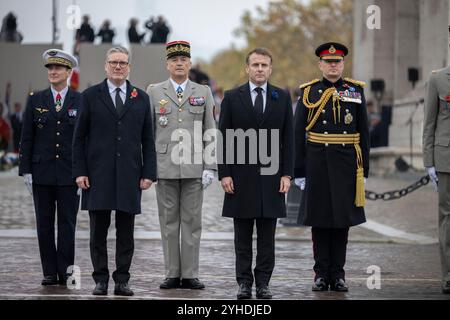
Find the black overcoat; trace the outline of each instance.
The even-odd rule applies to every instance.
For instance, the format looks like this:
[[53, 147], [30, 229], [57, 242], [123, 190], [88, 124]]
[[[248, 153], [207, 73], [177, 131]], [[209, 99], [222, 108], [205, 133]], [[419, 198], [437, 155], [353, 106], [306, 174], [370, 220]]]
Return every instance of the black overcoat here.
[[[278, 218], [286, 216], [285, 195], [279, 192], [281, 176], [293, 177], [293, 163], [294, 159], [293, 142], [293, 116], [291, 99], [288, 93], [281, 89], [269, 84], [267, 88], [266, 105], [262, 121], [258, 123], [250, 93], [250, 87], [248, 83], [226, 92], [221, 105], [219, 128], [224, 140], [223, 148], [218, 147], [219, 153], [218, 167], [219, 179], [226, 177], [232, 177], [234, 186], [234, 194], [225, 194], [222, 216], [226, 217], [245, 218]], [[238, 164], [238, 144], [236, 139], [234, 147], [230, 144], [231, 139], [226, 139], [227, 132], [235, 132], [240, 129], [248, 133], [255, 132], [256, 139], [246, 139], [245, 148], [245, 160]], [[278, 155], [268, 164], [260, 154]], [[227, 159], [226, 155], [230, 153], [234, 148], [234, 157]], [[259, 152], [262, 145], [266, 146], [267, 151]], [[276, 170], [272, 172], [263, 172], [270, 167]], [[252, 161], [252, 155], [257, 161]], [[268, 139], [263, 138], [266, 133]]]
[[150, 179], [156, 182], [156, 156], [153, 135], [149, 98], [145, 92], [133, 86], [127, 80], [127, 90], [125, 104], [122, 113], [118, 114], [109, 93], [106, 80], [85, 90], [82, 94], [82, 105], [80, 115], [75, 128], [73, 144], [73, 177], [88, 176], [91, 188], [83, 191], [82, 210], [119, 210], [133, 214], [141, 214], [141, 199], [140, 178]]

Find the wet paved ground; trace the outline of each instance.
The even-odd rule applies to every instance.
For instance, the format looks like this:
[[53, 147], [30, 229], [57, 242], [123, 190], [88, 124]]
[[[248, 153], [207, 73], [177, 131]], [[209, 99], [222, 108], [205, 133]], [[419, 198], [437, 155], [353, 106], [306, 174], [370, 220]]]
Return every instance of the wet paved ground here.
[[[279, 226], [277, 230], [276, 264], [271, 284], [275, 299], [297, 300], [374, 299], [450, 299], [450, 295], [441, 294], [440, 267], [437, 243], [437, 195], [430, 186], [425, 186], [411, 195], [392, 202], [368, 201], [366, 209], [368, 223], [351, 229], [346, 270], [350, 292], [345, 294], [332, 292], [312, 293], [311, 288], [313, 262], [309, 228]], [[234, 277], [234, 254], [232, 238], [232, 220], [221, 217], [223, 194], [217, 181], [205, 191], [203, 210], [203, 232], [200, 257], [200, 277], [206, 286], [206, 290], [159, 290], [159, 284], [163, 278], [163, 261], [154, 189], [144, 193], [143, 200], [144, 213], [136, 218], [136, 248], [132, 267], [130, 284], [136, 294], [132, 299], [234, 299], [237, 289]], [[37, 244], [32, 200], [22, 182], [15, 172], [0, 173], [0, 299], [124, 299], [113, 295], [113, 282], [110, 283], [110, 294], [105, 298], [98, 298], [91, 295], [93, 284], [90, 274], [92, 270], [88, 245], [88, 217], [86, 212], [80, 212], [78, 217], [76, 251], [76, 264], [81, 268], [81, 288], [71, 290], [60, 286], [44, 287], [40, 286], [41, 270]], [[385, 191], [403, 187], [413, 182], [418, 175], [392, 176], [387, 179], [370, 177], [367, 188], [376, 191]], [[381, 288], [370, 290], [367, 285], [369, 275], [367, 268], [374, 265], [381, 270]], [[114, 239], [109, 240], [110, 271], [114, 271]], [[112, 239], [115, 231], [111, 229], [110, 234]]]

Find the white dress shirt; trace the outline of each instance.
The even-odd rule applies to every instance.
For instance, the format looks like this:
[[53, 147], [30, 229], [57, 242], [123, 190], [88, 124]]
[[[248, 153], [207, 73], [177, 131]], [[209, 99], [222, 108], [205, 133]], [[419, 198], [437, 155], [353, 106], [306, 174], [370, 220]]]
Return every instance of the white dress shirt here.
[[180, 85], [183, 91], [184, 94], [188, 80], [187, 78], [183, 83], [179, 84], [176, 82], [171, 78], [169, 78], [169, 79], [172, 84], [174, 88], [175, 92], [177, 92], [177, 89]]
[[61, 106], [63, 106], [66, 95], [68, 91], [68, 86], [67, 86], [60, 92], [56, 91], [51, 85], [52, 96], [53, 94], [53, 99], [56, 105], [56, 97], [58, 93], [60, 94], [61, 98]]
[[[114, 85], [108, 78], [107, 83], [110, 95], [114, 105], [115, 107], [115, 103], [116, 91], [115, 91], [117, 87], [118, 86]], [[126, 81], [119, 87], [121, 90], [119, 94], [122, 100], [123, 104], [125, 104], [127, 88], [127, 83]]]
[[258, 86], [249, 81], [251, 97], [252, 99], [253, 106], [255, 105], [255, 101], [258, 94], [255, 88], [260, 87], [264, 90], [262, 92], [263, 100], [263, 112], [265, 111], [267, 96], [267, 82], [260, 86]]

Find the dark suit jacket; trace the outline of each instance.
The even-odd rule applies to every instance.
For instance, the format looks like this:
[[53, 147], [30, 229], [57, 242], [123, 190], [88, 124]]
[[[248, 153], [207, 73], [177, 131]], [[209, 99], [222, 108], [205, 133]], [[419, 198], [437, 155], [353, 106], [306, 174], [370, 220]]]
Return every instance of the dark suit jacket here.
[[[75, 130], [73, 144], [73, 171], [74, 177], [83, 176], [89, 176], [90, 188], [83, 191], [82, 204], [82, 210], [119, 210], [130, 213], [137, 214], [141, 213], [141, 198], [140, 179], [147, 179], [156, 180], [156, 157], [150, 109], [150, 104], [148, 96], [145, 92], [133, 86], [127, 80], [127, 90], [124, 108], [120, 116], [117, 112], [109, 93], [106, 81], [85, 90], [82, 94], [82, 108]], [[137, 94], [133, 97], [133, 91]]]
[[72, 176], [72, 151], [71, 146], [74, 128], [76, 120], [79, 115], [80, 99], [80, 93], [69, 89], [65, 98], [63, 107], [60, 112], [56, 112], [53, 96], [50, 88], [43, 91], [37, 92], [29, 96], [23, 119], [22, 135], [21, 139], [19, 161], [19, 176], [30, 172], [33, 176], [33, 183], [43, 185], [75, 185], [75, 180]]
[[[271, 218], [284, 217], [286, 213], [285, 204], [285, 195], [279, 192], [281, 176], [288, 176], [293, 177], [294, 152], [293, 147], [293, 116], [291, 100], [289, 94], [280, 88], [268, 84], [266, 105], [263, 120], [258, 124], [251, 97], [249, 83], [226, 92], [221, 105], [219, 128], [224, 138], [223, 148], [219, 148], [219, 158], [223, 159], [222, 164], [218, 165], [219, 178], [232, 177], [235, 190], [233, 194], [225, 194], [223, 210], [223, 216], [229, 217], [250, 218], [266, 217]], [[237, 142], [234, 147], [234, 158], [227, 162], [226, 154], [233, 150], [230, 144], [231, 139], [226, 139], [227, 129], [237, 130], [241, 129], [249, 133], [253, 130], [256, 137], [253, 142], [248, 138], [245, 144], [245, 162], [238, 165], [237, 152]], [[262, 154], [270, 154], [277, 151], [271, 149], [272, 144], [279, 149], [278, 157], [271, 163], [266, 163], [259, 155], [259, 140], [267, 147], [268, 152], [262, 152]], [[260, 174], [272, 165], [276, 169], [273, 174], [268, 175]], [[264, 141], [260, 131], [262, 129], [266, 129], [268, 139]], [[278, 133], [279, 139], [271, 139], [272, 134]], [[256, 162], [251, 160], [252, 155], [256, 157]]]

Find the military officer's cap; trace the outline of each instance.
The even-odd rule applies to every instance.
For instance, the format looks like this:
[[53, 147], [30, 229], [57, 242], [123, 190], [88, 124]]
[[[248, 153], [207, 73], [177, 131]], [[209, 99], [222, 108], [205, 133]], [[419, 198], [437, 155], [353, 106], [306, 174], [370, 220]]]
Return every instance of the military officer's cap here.
[[64, 66], [70, 69], [75, 68], [78, 64], [78, 62], [76, 58], [72, 55], [64, 51], [57, 49], [49, 49], [43, 53], [43, 58], [45, 67], [48, 67], [50, 65], [59, 65]]
[[190, 52], [190, 43], [186, 41], [173, 41], [166, 44], [166, 58], [169, 59], [175, 56], [185, 56], [190, 58], [191, 57]]
[[346, 46], [342, 44], [334, 42], [330, 42], [322, 44], [315, 51], [316, 56], [323, 60], [343, 60], [346, 55], [348, 54], [348, 50]]

